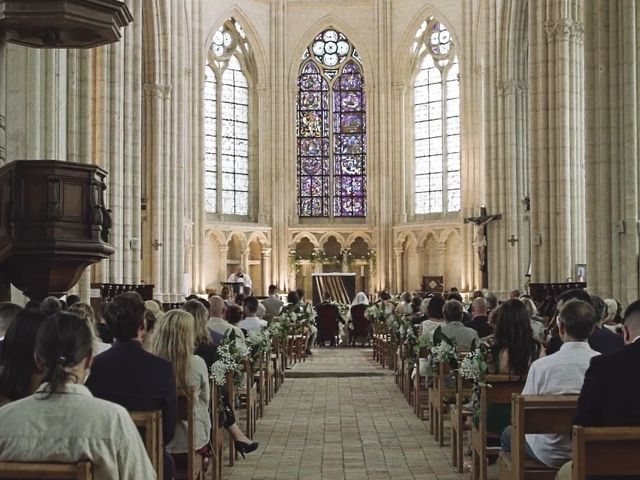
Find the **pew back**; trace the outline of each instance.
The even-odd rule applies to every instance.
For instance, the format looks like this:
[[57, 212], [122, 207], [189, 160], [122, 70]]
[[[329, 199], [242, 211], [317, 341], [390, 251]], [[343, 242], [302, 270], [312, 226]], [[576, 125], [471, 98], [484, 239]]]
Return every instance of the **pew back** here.
[[640, 475], [640, 457], [638, 453], [640, 449], [640, 427], [589, 427], [573, 426], [572, 480], [584, 480], [587, 475]]
[[9, 479], [14, 480], [18, 479], [25, 480], [92, 480], [93, 478], [91, 462], [86, 461], [72, 464], [52, 463], [0, 462], [0, 479]]
[[514, 394], [512, 401], [512, 430], [510, 464], [505, 455], [501, 460], [500, 468], [510, 470], [509, 478], [524, 479], [527, 474], [531, 475], [536, 474], [541, 478], [555, 478], [555, 470], [542, 464], [528, 460], [525, 451], [525, 434], [569, 434], [577, 407], [578, 395], [522, 395]]
[[147, 453], [159, 479], [163, 479], [163, 472], [164, 460], [162, 420], [162, 413], [159, 409], [154, 411], [131, 411], [130, 415], [139, 432], [144, 442]]

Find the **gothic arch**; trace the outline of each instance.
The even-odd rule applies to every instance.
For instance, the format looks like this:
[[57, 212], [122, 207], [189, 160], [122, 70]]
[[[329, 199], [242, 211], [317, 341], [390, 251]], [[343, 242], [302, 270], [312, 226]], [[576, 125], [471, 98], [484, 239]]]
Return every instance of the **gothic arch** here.
[[265, 86], [269, 81], [268, 70], [265, 51], [260, 41], [257, 32], [249, 18], [240, 6], [236, 5], [223, 14], [216, 17], [207, 33], [203, 47], [202, 58], [206, 59], [206, 53], [212, 41], [214, 34], [227, 19], [233, 18], [239, 22], [247, 37], [247, 40], [251, 48], [253, 57], [255, 61], [256, 71], [250, 75], [256, 86]]
[[331, 236], [335, 237], [337, 242], [341, 245], [341, 248], [344, 248], [349, 245], [345, 242], [345, 241], [343, 237], [340, 233], [334, 231], [330, 231], [325, 233], [320, 237], [318, 242], [321, 248]]
[[307, 232], [300, 232], [294, 236], [291, 241], [290, 245], [290, 249], [294, 249], [299, 242], [303, 239], [306, 238], [313, 244], [314, 248], [319, 248], [319, 243], [315, 236]]
[[210, 238], [210, 237], [214, 239], [218, 242], [219, 245], [227, 245], [227, 240], [224, 235], [220, 230], [211, 228], [206, 230], [205, 231], [205, 238]]
[[410, 242], [414, 242], [412, 243], [418, 244], [418, 239], [414, 233], [415, 232], [409, 231], [403, 231], [405, 232], [400, 232], [397, 238], [396, 237], [395, 246], [397, 248], [402, 248], [405, 243], [405, 241]]
[[[367, 43], [362, 38], [348, 23], [332, 14], [329, 14], [317, 21], [309, 28], [305, 32], [295, 44], [293, 48], [293, 54], [291, 59], [287, 84], [288, 91], [295, 91], [297, 87], [297, 82], [301, 61], [300, 62], [301, 55], [304, 51], [310, 45], [317, 34], [328, 28], [334, 28], [344, 34], [355, 48], [359, 52], [363, 62], [361, 66], [365, 82], [365, 92], [370, 92], [372, 88], [375, 88], [375, 78], [372, 66], [372, 57], [371, 53], [367, 47]], [[373, 100], [373, 96], [369, 93], [368, 103]]]
[[225, 244], [227, 245], [232, 241], [234, 237], [238, 239], [242, 248], [247, 250], [248, 246], [248, 242], [247, 239], [243, 233], [244, 232], [232, 231], [227, 234], [226, 238], [226, 242]]
[[458, 229], [451, 227], [442, 230], [436, 240], [440, 243], [447, 243], [451, 238], [452, 237], [456, 237], [460, 240], [460, 233]]
[[251, 244], [254, 240], [255, 241], [259, 242], [263, 247], [267, 247], [270, 243], [268, 239], [266, 234], [263, 232], [258, 232], [260, 231], [256, 232], [252, 232], [249, 236], [247, 242]]
[[364, 241], [368, 244], [370, 248], [373, 248], [373, 241], [368, 233], [364, 232], [352, 232], [346, 239], [344, 247], [350, 247], [357, 239], [359, 237], [363, 238]]
[[437, 243], [438, 239], [438, 236], [436, 231], [434, 230], [428, 229], [421, 232], [418, 238], [418, 244], [423, 247], [426, 245], [430, 237], [434, 239]]
[[395, 74], [394, 83], [408, 86], [412, 84], [415, 75], [417, 71], [416, 64], [417, 59], [412, 50], [412, 46], [416, 39], [416, 33], [422, 24], [429, 16], [433, 16], [445, 24], [447, 28], [454, 38], [454, 44], [457, 48], [457, 55], [460, 63], [463, 63], [463, 50], [460, 46], [460, 41], [453, 22], [432, 5], [427, 5], [415, 15], [403, 37], [395, 56], [396, 58], [394, 70]]

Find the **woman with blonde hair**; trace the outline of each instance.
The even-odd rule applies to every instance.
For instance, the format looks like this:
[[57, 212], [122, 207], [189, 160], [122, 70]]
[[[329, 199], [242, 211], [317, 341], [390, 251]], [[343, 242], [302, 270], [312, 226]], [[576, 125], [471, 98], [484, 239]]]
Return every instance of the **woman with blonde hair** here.
[[[171, 362], [174, 368], [178, 390], [194, 387], [195, 400], [195, 440], [197, 449], [204, 454], [209, 443], [209, 433], [211, 429], [211, 423], [208, 408], [210, 398], [209, 377], [207, 367], [204, 360], [194, 354], [195, 346], [195, 324], [194, 317], [188, 312], [181, 310], [170, 310], [161, 317], [156, 324], [151, 347], [152, 353]], [[187, 421], [177, 423], [174, 439], [167, 445], [167, 452], [174, 454], [187, 452], [188, 447], [187, 438]]]
[[209, 369], [214, 362], [216, 350], [211, 337], [207, 328], [207, 322], [209, 313], [204, 305], [201, 301], [193, 299], [188, 301], [182, 306], [182, 310], [186, 311], [192, 315], [194, 319], [195, 354], [201, 357], [205, 362]]
[[111, 345], [102, 341], [98, 334], [96, 320], [94, 311], [90, 304], [79, 302], [74, 304], [70, 309], [69, 312], [77, 315], [86, 321], [93, 334], [94, 349], [95, 351], [94, 356], [103, 352], [109, 349]]

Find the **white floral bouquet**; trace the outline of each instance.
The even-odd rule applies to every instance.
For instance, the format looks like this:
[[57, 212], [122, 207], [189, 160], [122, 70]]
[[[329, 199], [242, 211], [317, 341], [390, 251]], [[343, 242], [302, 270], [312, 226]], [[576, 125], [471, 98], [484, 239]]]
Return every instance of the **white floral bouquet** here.
[[465, 355], [461, 362], [459, 370], [461, 376], [466, 379], [472, 381], [480, 386], [484, 385], [487, 369], [487, 364], [485, 354], [481, 348], [476, 348]]
[[307, 327], [314, 325], [315, 327], [317, 314], [314, 307], [310, 304], [305, 304], [297, 313], [297, 324]]
[[236, 337], [236, 333], [232, 330], [228, 330], [217, 349], [217, 358], [211, 367], [210, 372], [216, 386], [223, 386], [226, 381], [227, 372], [233, 372], [235, 381], [239, 384], [241, 381], [241, 371], [244, 360], [250, 355], [250, 350], [244, 342]]
[[340, 316], [344, 319], [346, 318], [350, 311], [351, 306], [346, 304], [340, 303], [336, 303]]
[[251, 348], [255, 355], [266, 352], [270, 351], [271, 345], [271, 334], [268, 328], [263, 328], [258, 331], [254, 330], [250, 331], [245, 341], [247, 345]]
[[450, 338], [443, 334], [439, 326], [434, 332], [433, 341], [433, 345], [431, 348], [431, 352], [428, 363], [428, 368], [429, 376], [434, 376], [438, 373], [440, 363], [446, 363], [453, 369], [458, 368], [458, 359], [455, 339]]
[[486, 382], [487, 364], [486, 357], [487, 353], [487, 349], [485, 345], [481, 343], [476, 346], [475, 340], [471, 347], [471, 351], [465, 355], [460, 364], [459, 373], [462, 377], [473, 382], [473, 389], [471, 399], [471, 408], [473, 412], [472, 420], [476, 426], [479, 421], [480, 401], [480, 390], [482, 386], [491, 387]]

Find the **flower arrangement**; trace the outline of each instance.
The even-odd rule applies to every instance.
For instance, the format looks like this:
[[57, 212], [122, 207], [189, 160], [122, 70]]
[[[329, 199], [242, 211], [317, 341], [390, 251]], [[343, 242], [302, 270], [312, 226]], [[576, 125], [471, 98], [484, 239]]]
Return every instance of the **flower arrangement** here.
[[491, 386], [486, 383], [487, 363], [487, 348], [485, 344], [479, 343], [477, 347], [474, 339], [470, 352], [465, 355], [460, 364], [459, 373], [462, 377], [473, 382], [473, 389], [471, 399], [471, 408], [473, 412], [472, 420], [476, 426], [479, 421], [480, 399], [480, 389], [484, 386]]
[[290, 249], [288, 259], [289, 263], [289, 267], [293, 270], [298, 271], [299, 269], [299, 262], [301, 258], [299, 254], [296, 249]]
[[228, 330], [217, 349], [216, 360], [212, 365], [210, 371], [215, 384], [220, 387], [224, 385], [226, 381], [226, 376], [228, 372], [233, 372], [235, 382], [238, 386], [241, 382], [241, 368], [244, 361], [250, 354], [250, 350], [244, 342], [237, 338], [235, 331]]
[[317, 314], [314, 307], [310, 304], [306, 304], [300, 308], [297, 312], [293, 314], [296, 315], [296, 320], [297, 324], [306, 327], [316, 324], [316, 320]]
[[269, 328], [271, 336], [276, 337], [283, 341], [286, 340], [287, 337], [296, 323], [297, 317], [295, 313], [290, 311], [286, 311], [275, 317]]
[[350, 310], [350, 305], [342, 303], [336, 303], [340, 316], [344, 318], [349, 314]]
[[271, 346], [271, 336], [270, 332], [268, 328], [263, 328], [258, 331], [254, 330], [250, 331], [246, 340], [246, 344], [252, 349], [252, 353], [255, 355], [269, 351]]
[[431, 348], [431, 354], [428, 363], [428, 368], [429, 376], [435, 376], [438, 372], [440, 363], [447, 363], [453, 369], [458, 368], [458, 359], [455, 340], [450, 338], [443, 334], [440, 326], [434, 331], [433, 340], [433, 345]]

